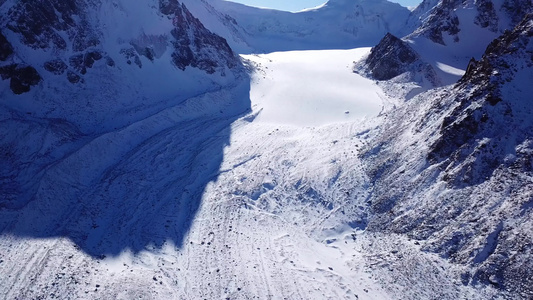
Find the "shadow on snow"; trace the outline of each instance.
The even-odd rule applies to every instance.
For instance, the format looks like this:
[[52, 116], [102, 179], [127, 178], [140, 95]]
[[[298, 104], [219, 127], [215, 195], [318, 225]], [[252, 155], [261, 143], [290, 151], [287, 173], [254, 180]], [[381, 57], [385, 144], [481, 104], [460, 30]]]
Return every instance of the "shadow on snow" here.
[[[84, 252], [94, 257], [115, 256], [126, 250], [136, 253], [153, 247], [158, 248], [169, 241], [181, 247], [200, 206], [206, 185], [217, 179], [223, 158], [223, 149], [230, 143], [231, 124], [250, 108], [249, 90], [251, 85], [248, 76], [232, 97], [225, 94], [218, 100], [232, 103], [213, 112], [173, 123], [163, 117], [152, 124], [169, 124], [142, 137], [136, 137], [146, 127], [150, 129], [151, 124], [146, 119], [139, 122], [139, 131], [126, 132], [116, 135], [123, 140], [114, 140], [114, 136], [100, 142], [98, 147], [93, 146], [103, 137], [90, 138], [81, 136], [52, 150], [56, 153], [70, 153], [62, 157], [48, 153], [42, 156], [22, 149], [31, 147], [35, 139], [20, 136], [33, 130], [33, 135], [42, 138], [51, 126], [62, 126], [51, 120], [41, 121], [39, 126], [34, 125], [10, 138], [3, 136], [0, 140], [0, 152], [3, 156], [0, 166], [4, 167], [0, 172], [0, 204], [0, 234], [26, 238], [42, 238], [65, 237], [71, 240]], [[114, 160], [106, 157], [106, 153], [123, 153]], [[11, 124], [23, 122], [11, 119]], [[137, 139], [136, 143], [127, 142]], [[97, 168], [94, 164], [103, 165]]]

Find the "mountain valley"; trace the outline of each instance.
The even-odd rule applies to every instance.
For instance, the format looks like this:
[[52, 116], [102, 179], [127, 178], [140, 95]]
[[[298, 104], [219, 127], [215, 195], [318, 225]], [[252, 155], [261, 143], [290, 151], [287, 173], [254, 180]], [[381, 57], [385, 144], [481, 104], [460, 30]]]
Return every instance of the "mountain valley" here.
[[220, 0], [152, 0], [134, 5], [124, 0], [85, 0], [51, 1], [4, 0], [0, 2], [0, 270], [0, 299], [531, 299], [533, 295], [533, 158], [533, 119], [530, 102], [533, 73], [533, 5], [530, 0], [424, 0], [414, 11], [384, 0], [330, 0], [322, 6], [296, 13], [256, 8]]

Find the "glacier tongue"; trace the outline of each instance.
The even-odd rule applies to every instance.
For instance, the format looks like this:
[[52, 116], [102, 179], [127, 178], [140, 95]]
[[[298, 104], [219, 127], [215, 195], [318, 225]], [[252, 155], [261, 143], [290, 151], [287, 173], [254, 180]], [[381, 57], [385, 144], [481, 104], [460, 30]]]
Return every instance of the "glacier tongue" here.
[[[483, 44], [532, 8], [529, 0], [489, 1], [426, 1], [409, 16], [408, 10], [384, 0], [332, 0], [320, 7], [298, 13], [263, 10], [217, 0], [151, 0], [146, 2], [83, 0], [52, 1], [0, 0], [0, 173], [0, 298], [5, 299], [401, 299], [486, 299], [531, 297], [531, 189], [532, 149], [529, 99], [531, 71], [531, 16], [490, 45], [482, 58]], [[364, 57], [372, 46], [385, 37], [368, 57], [386, 78], [365, 79]]]
[[[336, 298], [351, 299], [393, 299], [401, 296], [414, 299], [423, 295], [452, 299], [464, 294], [473, 299], [489, 298], [494, 295], [490, 289], [479, 291], [457, 284], [461, 269], [430, 253], [421, 252], [419, 243], [403, 236], [366, 232], [370, 216], [369, 200], [372, 183], [366, 174], [359, 150], [368, 146], [373, 121], [363, 121], [361, 116], [346, 122], [343, 110], [336, 114], [340, 117], [314, 127], [261, 120], [261, 115], [268, 107], [267, 99], [251, 93], [251, 103], [242, 103], [251, 88], [245, 84], [232, 89], [225, 89], [193, 98], [121, 129], [99, 136], [47, 169], [39, 186], [36, 198], [21, 209], [0, 211], [4, 234], [0, 242], [0, 273], [19, 274], [0, 282], [0, 290], [5, 298], [28, 297], [52, 297], [128, 299], [133, 297], [166, 298], [282, 298], [288, 295], [298, 299]], [[299, 52], [254, 57], [255, 62], [270, 59], [291, 65], [290, 55], [298, 56], [298, 68], [326, 64], [320, 68], [330, 68], [332, 51], [315, 51], [302, 56]], [[255, 69], [254, 80], [271, 80], [260, 76], [270, 68], [288, 68], [284, 64], [272, 62]], [[358, 85], [357, 94], [377, 94], [373, 81], [363, 80]], [[340, 74], [351, 74], [351, 65], [336, 69]], [[368, 49], [345, 51], [348, 56], [365, 53]], [[249, 114], [235, 117], [246, 106], [253, 108]], [[372, 105], [379, 97], [372, 96], [364, 99]]]

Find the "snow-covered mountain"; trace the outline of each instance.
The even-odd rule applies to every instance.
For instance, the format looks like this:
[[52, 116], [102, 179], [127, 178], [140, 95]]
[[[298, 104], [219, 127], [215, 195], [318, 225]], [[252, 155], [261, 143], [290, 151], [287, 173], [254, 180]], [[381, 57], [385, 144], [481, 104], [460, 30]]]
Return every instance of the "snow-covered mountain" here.
[[296, 13], [254, 8], [221, 0], [152, 0], [148, 1], [102, 0], [50, 1], [0, 0], [0, 298], [5, 299], [228, 299], [530, 299], [533, 294], [531, 251], [533, 179], [530, 96], [533, 92], [529, 82], [533, 77], [532, 4], [529, 0], [466, 1], [426, 0], [412, 12], [388, 1], [332, 0], [320, 7]]
[[[224, 39], [208, 31], [183, 5], [176, 1], [152, 1], [139, 5], [118, 1], [57, 1], [45, 2], [23, 1], [4, 1], [1, 7], [2, 17], [2, 48], [7, 49], [2, 60], [3, 84], [11, 85], [11, 90], [17, 94], [28, 92], [30, 86], [36, 86], [39, 81], [43, 81], [30, 95], [18, 97], [8, 105], [21, 107], [36, 114], [45, 110], [47, 118], [55, 115], [49, 111], [53, 109], [57, 116], [75, 118], [81, 101], [91, 100], [82, 114], [92, 113], [96, 115], [88, 126], [109, 122], [105, 118], [116, 118], [118, 114], [113, 112], [119, 108], [123, 110], [146, 104], [153, 107], [156, 101], [162, 102], [170, 98], [186, 98], [204, 91], [217, 89], [221, 85], [231, 84], [240, 73], [238, 60]], [[139, 99], [149, 97], [153, 99], [148, 104], [143, 101], [133, 102], [132, 98]], [[38, 106], [30, 101], [39, 98]], [[183, 83], [176, 90], [176, 82]], [[58, 99], [57, 94], [68, 99]], [[58, 90], [52, 95], [47, 91]], [[206, 72], [214, 76], [204, 76]], [[4, 95], [8, 92], [2, 87]]]
[[[446, 1], [428, 0], [422, 2], [417, 8], [412, 11], [402, 29], [409, 32], [404, 36], [392, 34], [396, 39], [387, 34], [372, 51], [376, 54], [368, 56], [365, 62], [359, 62], [355, 67], [354, 71], [363, 73], [378, 74], [374, 79], [383, 80], [379, 73], [387, 73], [386, 79], [404, 83], [406, 87], [402, 93], [409, 98], [421, 92], [436, 86], [449, 85], [458, 81], [464, 74], [471, 59], [480, 59], [488, 44], [497, 37], [515, 26], [529, 13], [533, 12], [533, 4], [529, 1]], [[403, 57], [406, 53], [410, 53], [407, 57]], [[413, 81], [418, 84], [412, 86]]]
[[[240, 62], [224, 39], [208, 31], [188, 10], [184, 5], [176, 1], [153, 1], [138, 5], [127, 2], [56, 1], [48, 2], [22, 1], [6, 1], [0, 7], [2, 18], [0, 72], [3, 79], [0, 83], [3, 128], [11, 128], [1, 141], [6, 156], [0, 201], [2, 207], [19, 207], [31, 199], [44, 169], [97, 135], [124, 127], [200, 94], [239, 84], [246, 76]], [[26, 161], [30, 162], [26, 168], [19, 168]], [[25, 136], [28, 140], [18, 140], [19, 136]]]
[[404, 25], [409, 15], [409, 9], [385, 0], [372, 1], [368, 0], [331, 0], [319, 7], [295, 13], [251, 7], [236, 3], [219, 0], [184, 0], [188, 7], [205, 23], [207, 28], [226, 38], [231, 46], [240, 53], [258, 53], [291, 50], [320, 49], [348, 49], [358, 47], [375, 45], [387, 32], [402, 36], [407, 33]]
[[411, 14], [406, 26], [414, 31], [404, 38], [422, 56], [424, 61], [431, 63], [444, 84], [451, 84], [457, 81], [463, 74], [468, 62], [472, 58], [479, 59], [485, 50], [487, 45], [506, 30], [510, 30], [522, 20], [528, 12], [532, 11], [533, 5], [529, 0], [521, 1], [517, 0], [457, 1], [442, 1], [428, 0], [422, 2]]
[[383, 115], [384, 122], [376, 131], [363, 155], [370, 175], [375, 185], [371, 199], [374, 215], [367, 229], [405, 234], [417, 240], [424, 241], [423, 248], [464, 266], [461, 277], [464, 284], [489, 284], [510, 292], [506, 297], [527, 299], [531, 294], [531, 264], [529, 258], [531, 251], [531, 193], [532, 189], [531, 140], [532, 125], [530, 104], [531, 86], [528, 82], [533, 76], [533, 18], [529, 13], [512, 31], [508, 31], [490, 43], [479, 61], [471, 60], [465, 74], [458, 83], [423, 93]]

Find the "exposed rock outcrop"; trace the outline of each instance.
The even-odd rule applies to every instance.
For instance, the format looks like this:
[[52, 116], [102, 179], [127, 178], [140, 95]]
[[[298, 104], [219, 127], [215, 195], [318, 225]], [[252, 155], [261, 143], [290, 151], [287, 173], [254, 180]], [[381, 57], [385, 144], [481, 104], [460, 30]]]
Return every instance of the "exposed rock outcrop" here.
[[389, 32], [380, 42], [377, 46], [373, 47], [368, 57], [363, 61], [356, 65], [356, 70], [367, 70], [371, 77], [378, 80], [389, 80], [402, 74], [407, 73], [412, 73], [410, 77], [416, 74], [421, 74], [430, 82], [434, 85], [439, 84], [433, 69], [429, 64], [422, 61], [420, 57], [413, 48], [412, 48], [405, 42], [391, 34]]
[[6, 61], [13, 53], [13, 49], [11, 45], [4, 35], [0, 31], [0, 61]]
[[371, 51], [367, 58], [355, 64], [354, 71], [365, 74], [370, 77], [382, 81], [389, 80], [404, 75], [399, 80], [403, 82], [408, 81], [428, 81], [430, 86], [436, 86], [441, 85], [436, 75], [435, 71], [431, 65], [423, 61], [419, 54], [408, 44], [390, 33], [387, 34]]
[[30, 91], [31, 87], [37, 85], [42, 79], [38, 72], [32, 66], [13, 64], [8, 65], [0, 67], [0, 77], [4, 80], [10, 80], [10, 87], [13, 93], [17, 94], [21, 94]]
[[227, 66], [231, 68], [238, 64], [233, 52], [227, 43], [225, 39], [212, 33], [204, 27], [202, 23], [192, 15], [185, 5], [175, 0], [167, 0], [165, 1], [160, 1], [160, 9], [162, 13], [169, 16], [172, 20], [174, 27], [171, 32], [174, 41], [172, 42], [174, 49], [172, 56], [173, 63], [179, 68], [184, 70], [188, 65], [205, 71], [210, 74], [214, 73], [221, 66]]

